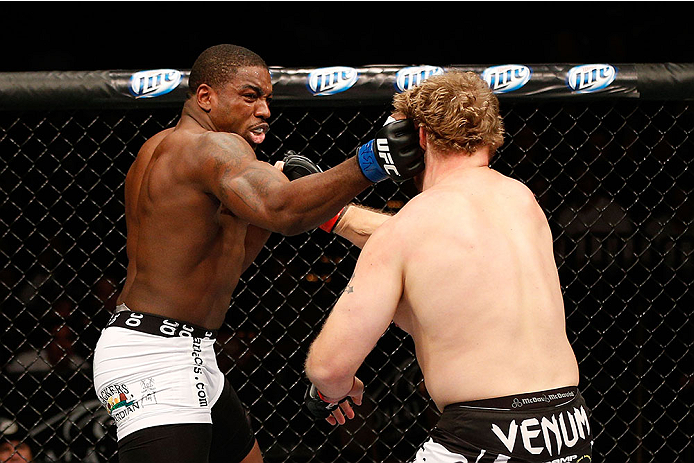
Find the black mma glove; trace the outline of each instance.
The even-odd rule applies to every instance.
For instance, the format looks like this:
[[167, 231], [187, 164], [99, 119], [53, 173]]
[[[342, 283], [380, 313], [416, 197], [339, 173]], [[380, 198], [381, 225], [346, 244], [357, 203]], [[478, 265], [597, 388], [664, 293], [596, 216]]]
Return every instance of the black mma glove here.
[[[283, 172], [290, 181], [310, 174], [321, 173], [323, 170], [307, 157], [297, 154], [291, 150], [286, 153], [284, 160]], [[333, 230], [335, 226], [344, 213], [347, 208], [343, 208], [338, 214], [331, 219], [320, 226], [321, 229], [329, 233]]]
[[413, 177], [424, 170], [423, 151], [419, 144], [419, 133], [412, 120], [408, 119], [403, 119], [394, 122], [388, 123], [377, 132], [375, 139], [361, 146], [358, 151], [358, 159], [359, 165], [364, 175], [373, 182], [377, 182], [389, 177], [396, 181], [402, 181]]
[[289, 180], [293, 180], [311, 174], [322, 172], [322, 169], [307, 157], [297, 154], [293, 151], [289, 150], [286, 154], [283, 160], [284, 164], [282, 171]]
[[305, 399], [306, 405], [309, 411], [315, 418], [322, 419], [328, 418], [331, 415], [332, 411], [339, 407], [340, 404], [350, 399], [347, 396], [336, 403], [328, 402], [322, 399], [319, 392], [312, 383], [311, 386], [307, 391]]

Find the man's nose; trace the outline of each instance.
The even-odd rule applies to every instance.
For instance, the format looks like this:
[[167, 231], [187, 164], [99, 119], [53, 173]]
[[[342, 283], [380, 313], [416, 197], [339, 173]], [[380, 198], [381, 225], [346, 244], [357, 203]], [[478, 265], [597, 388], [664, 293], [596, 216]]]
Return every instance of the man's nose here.
[[270, 111], [268, 101], [264, 99], [259, 99], [256, 106], [255, 116], [261, 118], [266, 119], [270, 117]]

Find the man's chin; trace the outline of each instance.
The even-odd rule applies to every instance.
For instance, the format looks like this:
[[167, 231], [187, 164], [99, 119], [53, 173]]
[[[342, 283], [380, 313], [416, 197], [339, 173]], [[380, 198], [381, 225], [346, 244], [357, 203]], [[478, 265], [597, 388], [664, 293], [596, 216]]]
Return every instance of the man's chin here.
[[258, 124], [251, 127], [247, 132], [245, 137], [250, 144], [254, 147], [256, 147], [262, 143], [265, 139], [266, 135], [270, 128], [268, 124], [264, 122]]
[[247, 138], [247, 139], [251, 145], [251, 146], [256, 147], [262, 143], [265, 139], [266, 135], [265, 133], [257, 133], [251, 132]]
[[257, 150], [259, 144], [255, 138], [256, 137], [246, 136], [242, 138], [249, 144], [251, 148], [255, 151]]

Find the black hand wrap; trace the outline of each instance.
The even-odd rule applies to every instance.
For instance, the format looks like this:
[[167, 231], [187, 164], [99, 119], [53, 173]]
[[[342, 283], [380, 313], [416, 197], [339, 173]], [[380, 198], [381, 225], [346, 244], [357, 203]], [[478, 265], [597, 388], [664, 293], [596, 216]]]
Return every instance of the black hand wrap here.
[[327, 402], [320, 398], [318, 391], [314, 385], [312, 384], [308, 390], [305, 399], [306, 405], [309, 411], [315, 418], [320, 419], [328, 418], [331, 415], [332, 411], [339, 407], [339, 404], [349, 400], [349, 396], [342, 399], [337, 403], [333, 403]]
[[419, 144], [419, 133], [412, 119], [403, 119], [384, 125], [376, 134], [375, 138], [358, 149], [358, 161], [363, 173], [370, 181], [377, 182], [389, 177], [396, 181], [402, 181], [413, 177], [424, 170], [424, 153]]
[[284, 164], [282, 171], [289, 180], [293, 180], [308, 175], [322, 172], [322, 169], [307, 157], [297, 154], [293, 151], [287, 151], [287, 152], [283, 160]]

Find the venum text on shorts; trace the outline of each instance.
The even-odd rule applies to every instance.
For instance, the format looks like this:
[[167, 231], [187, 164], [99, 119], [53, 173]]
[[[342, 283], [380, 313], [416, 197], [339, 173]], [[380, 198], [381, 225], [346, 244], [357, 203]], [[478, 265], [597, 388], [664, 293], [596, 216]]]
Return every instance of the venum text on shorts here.
[[555, 414], [550, 414], [534, 417], [529, 417], [517, 423], [515, 419], [505, 424], [499, 425], [493, 422], [490, 429], [496, 437], [512, 455], [521, 448], [533, 455], [539, 455], [545, 453], [550, 457], [562, 454], [567, 449], [574, 447], [581, 441], [589, 439], [591, 435], [588, 416], [583, 406], [575, 407], [571, 410], [565, 410]]

